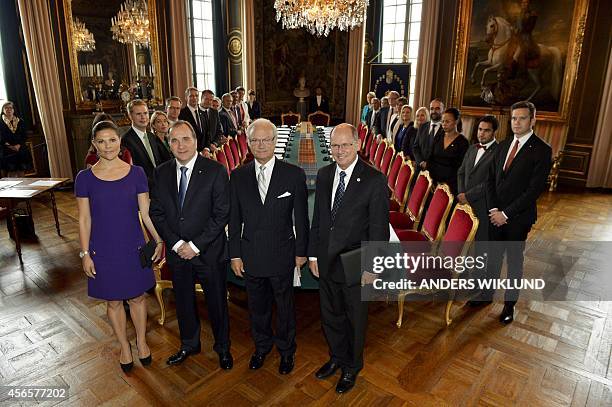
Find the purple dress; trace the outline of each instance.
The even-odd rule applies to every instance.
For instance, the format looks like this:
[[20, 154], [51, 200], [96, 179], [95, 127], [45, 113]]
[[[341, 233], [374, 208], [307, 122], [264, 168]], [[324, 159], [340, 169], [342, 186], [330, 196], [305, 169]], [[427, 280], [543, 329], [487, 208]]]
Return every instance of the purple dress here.
[[124, 300], [139, 296], [155, 284], [154, 275], [151, 268], [141, 268], [138, 250], [145, 242], [139, 219], [138, 194], [148, 192], [147, 178], [142, 167], [132, 166], [128, 174], [119, 180], [105, 181], [96, 177], [90, 169], [80, 171], [75, 180], [75, 195], [79, 198], [89, 198], [91, 218], [91, 231], [89, 248], [96, 271], [95, 278], [88, 278], [88, 293], [91, 297], [107, 300]]

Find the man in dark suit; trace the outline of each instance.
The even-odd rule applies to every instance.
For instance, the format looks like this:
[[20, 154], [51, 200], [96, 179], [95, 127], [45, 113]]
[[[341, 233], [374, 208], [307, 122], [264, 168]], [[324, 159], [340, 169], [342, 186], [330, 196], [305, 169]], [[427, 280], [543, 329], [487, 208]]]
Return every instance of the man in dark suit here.
[[171, 157], [163, 143], [155, 136], [147, 131], [149, 120], [148, 105], [142, 100], [136, 99], [128, 103], [127, 109], [129, 117], [132, 123], [131, 128], [122, 136], [122, 145], [128, 149], [131, 154], [133, 164], [143, 168], [151, 185], [153, 175], [155, 167], [170, 159]]
[[[552, 149], [548, 144], [534, 134], [533, 130], [536, 120], [536, 108], [531, 102], [521, 101], [511, 106], [511, 125], [514, 135], [501, 142], [495, 152], [494, 161], [490, 168], [487, 192], [489, 199], [489, 214], [491, 225], [491, 239], [504, 244], [494, 246], [493, 254], [488, 260], [488, 274], [490, 278], [499, 278], [504, 251], [507, 257], [508, 279], [519, 282], [523, 274], [524, 249], [527, 236], [537, 218], [537, 199], [545, 189], [551, 167]], [[513, 321], [514, 307], [519, 295], [519, 289], [505, 291], [505, 305], [500, 317], [500, 322], [507, 324]], [[485, 300], [489, 300], [494, 295], [492, 291], [485, 293]]]
[[372, 98], [371, 100], [372, 108], [368, 112], [366, 116], [366, 121], [365, 123], [368, 127], [375, 135], [380, 133], [381, 125], [381, 104], [379, 98]]
[[437, 97], [430, 102], [430, 121], [424, 123], [419, 126], [413, 146], [413, 152], [418, 169], [427, 170], [427, 161], [432, 153], [435, 136], [444, 137], [444, 131], [441, 124], [442, 114], [444, 111], [444, 104], [442, 100]]
[[362, 241], [389, 241], [389, 208], [385, 175], [358, 159], [358, 133], [351, 124], [341, 124], [334, 129], [331, 135], [332, 155], [336, 162], [320, 169], [317, 175], [313, 218], [309, 242], [309, 268], [319, 279], [322, 327], [329, 346], [330, 360], [316, 372], [316, 377], [322, 379], [331, 376], [341, 367], [343, 373], [335, 388], [338, 393], [345, 393], [354, 386], [358, 373], [363, 368], [363, 353], [367, 322], [367, 302], [361, 300], [361, 287], [357, 285], [348, 285], [345, 273], [360, 272], [356, 270], [344, 270], [339, 255], [361, 247]]
[[231, 369], [233, 361], [230, 351], [229, 325], [226, 284], [226, 271], [227, 263], [225, 227], [228, 221], [230, 208], [228, 175], [223, 166], [198, 154], [195, 132], [188, 122], [179, 120], [169, 131], [169, 145], [175, 158], [156, 168], [150, 208], [150, 215], [165, 244], [167, 264], [173, 272], [172, 276], [181, 341], [180, 350], [168, 358], [167, 363], [171, 365], [180, 364], [191, 355], [201, 352], [200, 327], [195, 295], [195, 283], [199, 281], [206, 292], [205, 296], [215, 342], [213, 348], [219, 354], [219, 364], [222, 369]]
[[[258, 119], [247, 128], [248, 141], [254, 160], [232, 172], [230, 181], [231, 199], [231, 211], [229, 227], [229, 250], [232, 271], [238, 276], [245, 278], [252, 333], [256, 348], [249, 365], [250, 369], [262, 368], [266, 356], [275, 344], [281, 356], [279, 374], [287, 374], [292, 371], [294, 364], [296, 326], [293, 291], [294, 269], [299, 268], [306, 262], [308, 230], [309, 226], [306, 179], [303, 169], [273, 157], [277, 137], [277, 128], [267, 119]], [[276, 335], [272, 329], [272, 302], [276, 302]]]
[[229, 93], [225, 93], [222, 97], [222, 106], [219, 112], [220, 124], [221, 122], [223, 133], [223, 137], [235, 136], [238, 132], [238, 125], [236, 121], [236, 117], [232, 110], [233, 96]]
[[215, 151], [220, 144], [223, 137], [223, 131], [218, 111], [212, 108], [212, 101], [214, 98], [214, 94], [211, 90], [207, 89], [202, 92], [200, 107], [202, 112], [201, 116], [203, 117], [203, 138], [198, 140], [198, 151], [206, 150], [206, 152]]
[[198, 107], [199, 92], [197, 88], [193, 87], [188, 87], [185, 92], [185, 98], [187, 103], [185, 107], [180, 110], [179, 119], [189, 122], [196, 133], [197, 141], [198, 139], [197, 151], [200, 152], [207, 146], [204, 145], [205, 139], [204, 131], [205, 119], [202, 110]]
[[317, 111], [321, 111], [329, 114], [329, 104], [328, 100], [323, 94], [322, 87], [315, 87], [315, 94], [310, 99], [310, 105], [309, 110], [311, 114]]
[[498, 121], [493, 115], [486, 115], [477, 122], [478, 130], [477, 135], [478, 143], [471, 145], [465, 155], [463, 161], [458, 171], [458, 193], [457, 198], [460, 204], [469, 204], [472, 208], [479, 221], [479, 225], [475, 240], [484, 242], [489, 240], [489, 235], [488, 231], [490, 225], [488, 200], [486, 195], [487, 185], [490, 167], [493, 162], [494, 153], [497, 147], [497, 142], [495, 138], [495, 133], [498, 128]]
[[383, 138], [386, 138], [386, 125], [388, 116], [390, 111], [389, 100], [387, 96], [386, 96], [381, 99], [380, 118], [380, 127], [377, 128], [378, 132], [374, 135], [379, 135]]

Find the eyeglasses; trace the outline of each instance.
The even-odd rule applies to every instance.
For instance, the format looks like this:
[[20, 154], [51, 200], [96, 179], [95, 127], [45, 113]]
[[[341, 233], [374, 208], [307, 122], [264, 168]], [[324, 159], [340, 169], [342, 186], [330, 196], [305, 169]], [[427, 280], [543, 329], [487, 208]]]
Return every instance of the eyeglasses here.
[[250, 143], [254, 145], [259, 144], [267, 146], [271, 145], [274, 141], [276, 139], [272, 138], [269, 138], [265, 139], [249, 139]]
[[331, 144], [331, 148], [334, 150], [347, 150], [351, 148], [354, 144], [355, 143], [345, 143], [341, 144]]

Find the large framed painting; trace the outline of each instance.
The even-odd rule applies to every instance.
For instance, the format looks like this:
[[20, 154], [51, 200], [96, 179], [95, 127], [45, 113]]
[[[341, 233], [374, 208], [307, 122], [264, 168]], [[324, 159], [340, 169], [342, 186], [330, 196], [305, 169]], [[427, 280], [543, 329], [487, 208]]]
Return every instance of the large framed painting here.
[[401, 96], [408, 97], [410, 91], [409, 87], [410, 83], [410, 75], [411, 63], [374, 63], [370, 65], [370, 87], [376, 94], [377, 98], [382, 98], [390, 91], [396, 90]]
[[539, 117], [555, 121], [566, 121], [578, 70], [588, 9], [588, 0], [461, 0], [456, 45], [452, 102], [466, 112], [478, 115], [505, 108], [520, 100], [529, 100], [536, 105]]

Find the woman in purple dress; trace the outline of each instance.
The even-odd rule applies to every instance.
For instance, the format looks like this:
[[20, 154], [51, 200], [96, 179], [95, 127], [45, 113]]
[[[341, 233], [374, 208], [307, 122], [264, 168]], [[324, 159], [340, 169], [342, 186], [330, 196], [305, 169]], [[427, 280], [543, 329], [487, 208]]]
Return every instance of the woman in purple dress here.
[[126, 335], [126, 316], [122, 300], [129, 300], [130, 314], [136, 330], [138, 356], [143, 366], [151, 364], [151, 352], [146, 341], [147, 308], [144, 293], [156, 283], [151, 268], [142, 268], [138, 251], [145, 243], [139, 220], [139, 211], [146, 228], [157, 244], [152, 260], [156, 261], [161, 258], [162, 242], [149, 217], [149, 202], [147, 178], [142, 168], [128, 164], [119, 158], [121, 140], [115, 123], [103, 121], [95, 125], [92, 131], [92, 142], [100, 159], [96, 164], [78, 174], [75, 181], [75, 191], [79, 212], [79, 234], [83, 269], [88, 278], [88, 292], [89, 296], [107, 301], [107, 314], [121, 347], [120, 366], [127, 373], [133, 366], [131, 347]]

